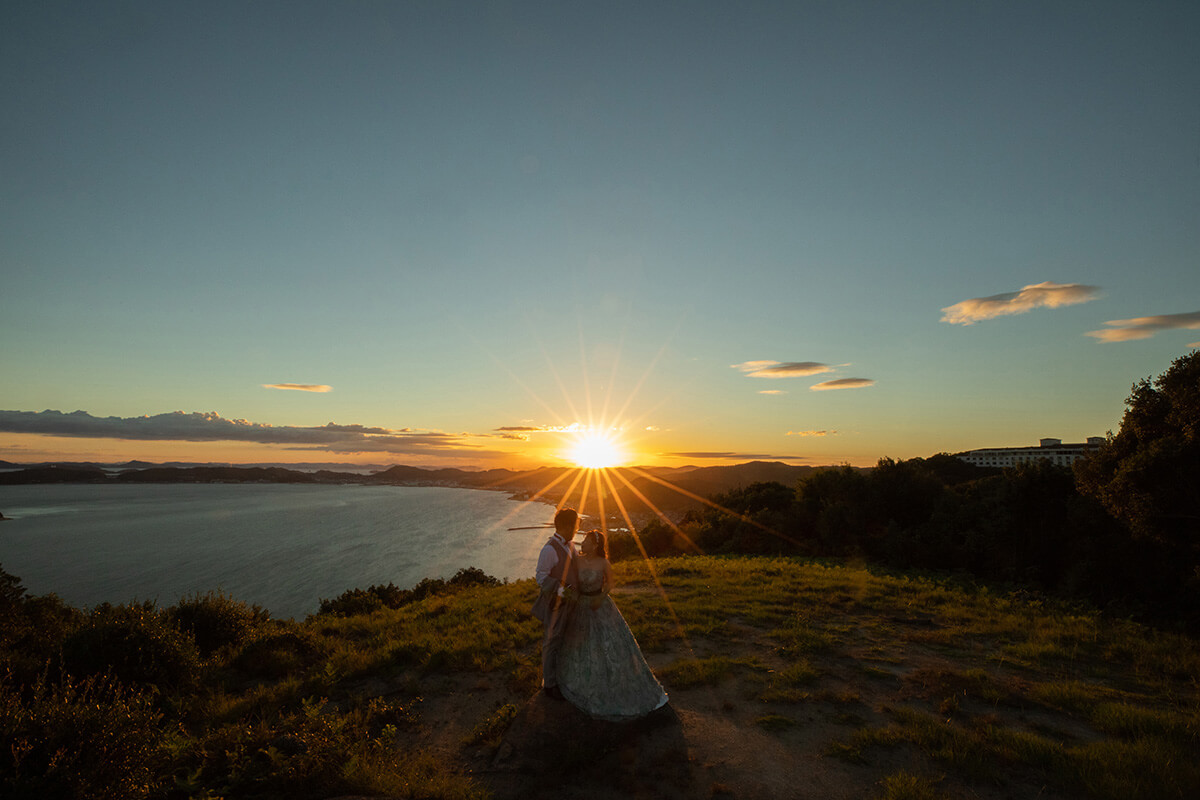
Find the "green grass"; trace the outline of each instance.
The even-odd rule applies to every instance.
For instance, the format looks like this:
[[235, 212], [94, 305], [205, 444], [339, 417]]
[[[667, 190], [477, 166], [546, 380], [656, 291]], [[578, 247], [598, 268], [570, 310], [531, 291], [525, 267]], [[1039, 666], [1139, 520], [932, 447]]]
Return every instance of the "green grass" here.
[[789, 717], [777, 714], [770, 714], [758, 718], [754, 721], [759, 727], [769, 732], [778, 733], [785, 731], [794, 727], [797, 723]]
[[702, 686], [715, 686], [732, 675], [739, 663], [726, 657], [711, 657], [702, 659], [688, 658], [678, 660], [659, 671], [659, 677], [668, 687], [681, 689]]
[[885, 777], [879, 784], [879, 792], [872, 796], [877, 800], [940, 800], [945, 796], [938, 793], [935, 781], [929, 778], [902, 771]]

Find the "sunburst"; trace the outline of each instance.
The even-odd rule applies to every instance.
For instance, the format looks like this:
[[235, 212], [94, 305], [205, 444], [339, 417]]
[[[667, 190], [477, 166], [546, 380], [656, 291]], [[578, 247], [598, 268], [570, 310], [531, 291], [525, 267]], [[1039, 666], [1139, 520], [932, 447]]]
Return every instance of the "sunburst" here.
[[624, 448], [612, 434], [607, 432], [583, 431], [577, 435], [570, 445], [567, 458], [578, 467], [589, 469], [604, 469], [622, 466], [629, 460]]
[[[612, 397], [608, 392], [595, 410], [585, 359], [582, 377], [585, 414], [576, 408], [554, 363], [548, 359], [549, 370], [563, 392], [563, 408], [556, 409], [543, 397], [532, 391], [509, 369], [509, 374], [544, 409], [559, 421], [539, 429], [544, 433], [564, 437], [554, 456], [571, 465], [568, 470], [552, 470], [545, 486], [526, 497], [526, 502], [551, 502], [558, 508], [573, 507], [608, 535], [614, 524], [632, 537], [655, 587], [686, 648], [690, 650], [690, 644], [658, 574], [654, 558], [647, 552], [638, 529], [647, 517], [656, 518], [671, 529], [681, 550], [702, 553], [703, 549], [644, 491], [655, 487], [655, 493], [673, 492], [697, 504], [729, 515], [770, 535], [787, 540], [791, 538], [769, 528], [757, 520], [723, 507], [712, 500], [678, 486], [649, 470], [632, 465], [635, 460], [645, 456], [637, 441], [625, 439], [621, 431], [641, 430], [645, 421], [627, 417], [634, 398], [653, 369], [656, 356], [615, 414], [607, 413]], [[656, 408], [666, 403], [666, 397], [654, 404]], [[616, 366], [609, 388], [615, 383]]]

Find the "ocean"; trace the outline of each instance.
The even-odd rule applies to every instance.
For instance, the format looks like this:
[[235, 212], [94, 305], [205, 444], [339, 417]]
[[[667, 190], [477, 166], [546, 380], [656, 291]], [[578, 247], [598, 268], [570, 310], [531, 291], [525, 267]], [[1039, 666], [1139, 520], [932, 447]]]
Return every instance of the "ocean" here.
[[0, 512], [11, 519], [0, 523], [0, 565], [34, 595], [54, 593], [75, 607], [149, 600], [168, 607], [186, 596], [218, 589], [239, 600], [263, 606], [276, 618], [302, 617], [317, 610], [320, 601], [356, 587], [392, 583], [407, 589], [426, 577], [449, 578], [460, 569], [473, 566], [499, 579], [515, 580], [532, 577], [538, 553], [549, 532], [535, 530], [511, 531], [507, 528], [545, 524], [553, 518], [551, 505], [512, 500], [504, 492], [436, 487], [356, 486], [306, 486], [271, 484], [176, 484], [108, 485], [66, 484], [0, 487]]

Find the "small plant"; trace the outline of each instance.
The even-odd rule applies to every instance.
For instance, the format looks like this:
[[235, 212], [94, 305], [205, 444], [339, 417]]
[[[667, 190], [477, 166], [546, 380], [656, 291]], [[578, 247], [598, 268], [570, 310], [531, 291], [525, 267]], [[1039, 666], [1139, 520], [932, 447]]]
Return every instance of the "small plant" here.
[[879, 784], [881, 791], [874, 797], [878, 800], [937, 800], [942, 796], [937, 792], [935, 782], [928, 778], [902, 771], [885, 777]]
[[465, 740], [465, 744], [486, 744], [492, 746], [496, 746], [518, 712], [517, 706], [511, 704], [504, 704], [491, 715], [479, 723]]
[[756, 724], [761, 728], [769, 732], [779, 733], [789, 729], [795, 726], [796, 722], [788, 717], [776, 714], [771, 714], [759, 718], [755, 720]]

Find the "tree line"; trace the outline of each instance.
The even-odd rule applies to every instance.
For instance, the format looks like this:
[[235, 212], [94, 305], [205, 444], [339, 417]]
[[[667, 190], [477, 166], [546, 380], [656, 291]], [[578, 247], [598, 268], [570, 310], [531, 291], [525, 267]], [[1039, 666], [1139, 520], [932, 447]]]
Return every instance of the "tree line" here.
[[1160, 623], [1200, 631], [1200, 351], [1178, 358], [1163, 375], [1134, 384], [1119, 431], [1092, 454], [1068, 468], [1041, 461], [1003, 470], [976, 467], [948, 454], [905, 460], [881, 459], [872, 470], [845, 467], [819, 468], [790, 487], [776, 482], [757, 483], [712, 497], [715, 507], [689, 513], [677, 526], [655, 520], [639, 533], [640, 543], [629, 536], [615, 537], [610, 548], [618, 559], [646, 553], [653, 556], [689, 552], [792, 555], [860, 559], [893, 568], [955, 573], [968, 579], [1008, 584], [1091, 604]]

